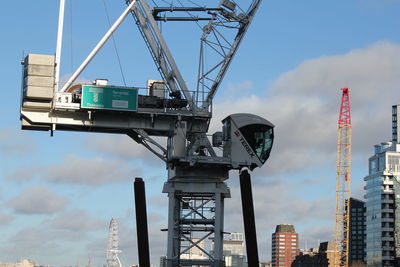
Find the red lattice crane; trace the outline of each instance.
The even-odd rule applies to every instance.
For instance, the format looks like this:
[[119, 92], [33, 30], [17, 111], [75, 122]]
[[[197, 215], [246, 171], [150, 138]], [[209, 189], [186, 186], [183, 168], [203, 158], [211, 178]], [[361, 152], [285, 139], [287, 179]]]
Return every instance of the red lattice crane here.
[[335, 235], [335, 259], [334, 266], [348, 266], [349, 254], [349, 250], [348, 246], [349, 242], [349, 223], [350, 187], [351, 155], [351, 145], [352, 127], [350, 109], [350, 97], [348, 88], [342, 88], [342, 96], [338, 124], [337, 160], [336, 173], [336, 212]]

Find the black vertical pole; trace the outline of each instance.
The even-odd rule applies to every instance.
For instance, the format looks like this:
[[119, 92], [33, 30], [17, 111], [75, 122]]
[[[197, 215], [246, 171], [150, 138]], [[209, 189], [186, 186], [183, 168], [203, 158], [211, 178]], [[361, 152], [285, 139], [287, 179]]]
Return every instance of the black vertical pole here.
[[150, 267], [149, 250], [148, 230], [148, 226], [146, 208], [145, 186], [142, 178], [135, 178], [134, 187], [135, 203], [136, 215], [136, 219], [137, 241], [138, 245], [139, 267]]
[[240, 173], [240, 183], [242, 204], [243, 218], [245, 234], [246, 246], [247, 255], [248, 259], [248, 267], [258, 267], [259, 265], [258, 248], [257, 244], [256, 231], [253, 201], [251, 182], [250, 175], [246, 169]]

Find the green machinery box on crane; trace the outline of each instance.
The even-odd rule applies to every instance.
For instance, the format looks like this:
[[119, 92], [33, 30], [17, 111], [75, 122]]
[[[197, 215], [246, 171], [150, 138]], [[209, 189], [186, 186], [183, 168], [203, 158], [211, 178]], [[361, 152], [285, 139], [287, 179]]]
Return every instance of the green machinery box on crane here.
[[104, 86], [86, 85], [82, 85], [82, 93], [81, 108], [86, 109], [118, 110], [121, 111], [137, 111], [138, 103], [138, 88], [118, 87]]

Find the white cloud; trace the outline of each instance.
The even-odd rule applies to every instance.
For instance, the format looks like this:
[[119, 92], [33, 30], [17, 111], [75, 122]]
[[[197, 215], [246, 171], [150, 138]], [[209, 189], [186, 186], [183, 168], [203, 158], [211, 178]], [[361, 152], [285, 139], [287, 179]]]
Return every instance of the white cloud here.
[[[135, 218], [130, 217], [127, 225], [126, 221], [118, 220], [119, 236], [119, 249], [122, 251], [119, 256], [123, 265], [127, 265], [138, 262], [137, 236]], [[167, 236], [167, 232], [160, 231], [161, 228], [166, 228], [166, 225], [156, 223], [149, 220], [149, 225], [148, 230], [149, 236], [150, 260], [152, 264], [158, 264], [160, 257], [161, 256], [166, 254]], [[90, 253], [98, 264], [102, 264], [104, 261], [104, 252], [107, 246], [107, 235], [102, 238], [92, 239], [86, 247], [86, 251], [90, 252]], [[149, 219], [153, 216], [149, 213]]]
[[20, 194], [9, 201], [8, 203], [17, 213], [28, 214], [52, 214], [62, 210], [65, 208], [69, 201], [65, 198], [59, 195], [48, 188], [43, 186], [38, 186], [34, 187], [30, 187], [23, 190]]
[[[337, 123], [342, 87], [350, 87], [353, 119], [353, 152], [359, 158], [367, 158], [372, 146], [377, 142], [383, 141], [389, 138], [391, 104], [400, 103], [400, 98], [396, 99], [387, 96], [397, 96], [397, 86], [400, 82], [400, 45], [383, 42], [366, 48], [354, 50], [344, 55], [327, 56], [307, 61], [277, 79], [266, 93], [266, 98], [253, 95], [234, 100], [230, 99], [214, 106], [214, 117], [210, 132], [221, 130], [221, 120], [231, 113], [245, 112], [257, 114], [270, 120], [276, 125], [276, 140], [270, 160], [264, 168], [256, 172], [257, 179], [253, 179], [253, 190], [259, 246], [261, 258], [266, 259], [270, 257], [271, 235], [277, 224], [286, 223], [294, 224], [302, 240], [308, 240], [309, 246], [314, 246], [319, 241], [331, 240], [334, 221], [334, 184], [335, 174], [324, 173], [324, 177], [316, 176], [305, 178], [301, 181], [293, 180], [305, 175], [307, 170], [312, 170], [328, 165], [334, 170], [336, 155], [336, 139]], [[241, 203], [237, 182], [234, 174], [228, 182], [232, 192], [232, 199], [226, 199], [225, 231], [243, 231]], [[160, 226], [154, 225], [150, 227], [150, 242], [158, 237], [157, 242], [150, 246], [155, 250], [164, 251], [166, 236], [158, 233]], [[137, 157], [142, 155], [125, 147], [119, 150], [120, 155]], [[149, 200], [149, 205], [158, 205], [162, 201], [158, 197]], [[135, 244], [124, 244], [125, 250], [129, 248], [136, 251]], [[116, 142], [106, 150], [103, 145], [103, 152], [117, 146]], [[330, 192], [323, 197], [319, 196], [319, 192]]]
[[[336, 157], [337, 123], [341, 97], [340, 88], [350, 87], [353, 127], [353, 159], [365, 162], [371, 153], [373, 145], [390, 138], [391, 128], [391, 105], [400, 103], [398, 88], [400, 81], [400, 45], [387, 42], [381, 42], [365, 48], [353, 50], [343, 55], [327, 56], [306, 61], [291, 71], [282, 75], [270, 85], [265, 97], [251, 95], [234, 101], [230, 99], [215, 106], [213, 122], [211, 126], [212, 131], [221, 130], [220, 121], [229, 114], [242, 112], [253, 113], [263, 117], [275, 124], [275, 143], [270, 159], [264, 167], [253, 174], [253, 194], [259, 240], [259, 246], [262, 251], [270, 251], [270, 237], [276, 225], [283, 223], [294, 224], [303, 239], [312, 242], [331, 240], [334, 221], [334, 169]], [[226, 200], [226, 231], [243, 231], [240, 197], [235, 175], [231, 175], [229, 182], [232, 192], [232, 199]], [[325, 172], [323, 177], [317, 178], [320, 183], [315, 183], [307, 177], [313, 169], [316, 173], [327, 166], [332, 173]], [[355, 195], [362, 196], [362, 189], [359, 185], [355, 190]], [[322, 197], [320, 192], [331, 192]], [[305, 187], [298, 185], [301, 179]], [[316, 227], [317, 221], [320, 226]]]
[[74, 254], [82, 241], [86, 240], [88, 237], [85, 232], [67, 231], [55, 231], [38, 226], [24, 228], [18, 231], [6, 240], [0, 244], [0, 253], [2, 256], [2, 260], [7, 261], [14, 262], [18, 259], [28, 258], [37, 261], [38, 265], [45, 265], [49, 264], [55, 266], [59, 266], [61, 261], [74, 263], [75, 259], [71, 262], [71, 253]]
[[8, 224], [9, 223], [14, 220], [14, 217], [10, 215], [4, 213], [0, 213], [0, 225]]
[[36, 260], [39, 265], [46, 265], [59, 266], [64, 264], [69, 266], [76, 263], [77, 260], [81, 262], [86, 262], [89, 256], [93, 257], [91, 250], [84, 250], [85, 246], [97, 238], [96, 233], [104, 233], [104, 239], [101, 244], [99, 257], [95, 263], [98, 266], [102, 266], [105, 262], [105, 252], [107, 244], [107, 236], [108, 222], [104, 220], [93, 217], [86, 210], [70, 210], [47, 219], [35, 225], [34, 223], [17, 231], [8, 237], [4, 239], [0, 246], [0, 254], [3, 260], [12, 262], [22, 258], [28, 258]]
[[19, 169], [5, 177], [9, 180], [19, 182], [29, 181], [35, 178], [44, 181], [57, 184], [73, 184], [95, 186], [126, 181], [141, 175], [141, 168], [134, 166], [134, 163], [121, 160], [107, 159], [100, 157], [96, 157], [87, 159], [74, 154], [67, 154], [62, 161], [51, 165]]
[[[88, 148], [92, 150], [109, 156], [113, 156], [120, 159], [127, 160], [140, 160], [147, 164], [151, 164], [164, 165], [165, 163], [160, 159], [153, 154], [146, 148], [144, 146], [137, 143], [132, 139], [126, 135], [106, 135], [102, 134], [104, 135], [90, 136], [85, 143]], [[166, 148], [165, 139], [159, 138], [153, 138]]]
[[[300, 234], [301, 245], [306, 239], [310, 248], [319, 240], [323, 241], [331, 239], [334, 221], [334, 171], [320, 176], [306, 172], [326, 166], [335, 166], [337, 121], [342, 87], [349, 87], [351, 92], [353, 127], [353, 155], [360, 160], [366, 160], [374, 144], [390, 138], [390, 119], [391, 105], [399, 103], [398, 84], [400, 84], [400, 45], [387, 42], [383, 42], [361, 49], [357, 49], [343, 55], [327, 56], [306, 61], [293, 70], [280, 76], [262, 96], [251, 95], [238, 99], [230, 99], [214, 106], [214, 117], [210, 132], [221, 129], [221, 119], [232, 113], [245, 112], [257, 114], [270, 120], [276, 125], [276, 139], [271, 157], [266, 166], [254, 173], [253, 192], [260, 256], [262, 260], [270, 257], [271, 235], [278, 223], [293, 223]], [[126, 166], [126, 160], [141, 158], [145, 161], [155, 157], [127, 137], [113, 136], [88, 138], [88, 148], [114, 157], [113, 161], [100, 158], [83, 159], [69, 154], [61, 163], [43, 167], [43, 180], [54, 183], [97, 185], [127, 180], [137, 175], [133, 166]], [[155, 210], [161, 206], [166, 208], [166, 195], [149, 199], [148, 206], [155, 209], [148, 213], [150, 242], [152, 262], [158, 262], [158, 257], [166, 252], [166, 232], [161, 232], [160, 228], [166, 228], [165, 219], [167, 211], [163, 211], [162, 216], [155, 214]], [[233, 173], [228, 183], [232, 191], [232, 198], [226, 200], [225, 231], [243, 231], [241, 204], [237, 178]], [[76, 222], [66, 223], [62, 220], [68, 216], [80, 216], [93, 224], [93, 229], [100, 229], [100, 222], [83, 211], [71, 211], [46, 221], [46, 225], [58, 232], [76, 232], [80, 219]], [[137, 262], [136, 231], [120, 223], [121, 247], [124, 251], [121, 257], [127, 262]], [[103, 239], [88, 238], [88, 249], [100, 258], [105, 256], [106, 234]], [[245, 82], [241, 85], [250, 89], [254, 85]], [[360, 187], [355, 190], [358, 196], [363, 193]], [[83, 228], [92, 229], [90, 224], [83, 224]], [[18, 235], [35, 236], [31, 232]], [[29, 177], [22, 172], [19, 177]], [[319, 192], [327, 192], [322, 198]], [[18, 241], [16, 236], [13, 241]]]
[[29, 133], [23, 132], [19, 129], [8, 128], [0, 129], [0, 153], [8, 156], [13, 155], [28, 155], [28, 152], [31, 153], [35, 151], [36, 147], [36, 142]]
[[[326, 237], [330, 237], [333, 229], [334, 217], [334, 195], [323, 197], [315, 197], [307, 200], [305, 195], [300, 192], [309, 186], [307, 185], [301, 186], [293, 181], [282, 179], [274, 179], [255, 182], [261, 177], [252, 177], [254, 209], [256, 222], [257, 237], [260, 259], [263, 260], [270, 260], [271, 254], [271, 236], [277, 224], [293, 224], [300, 237], [301, 242], [301, 247], [303, 247], [303, 240], [307, 239], [309, 243], [316, 243], [319, 237], [316, 234], [312, 235], [309, 231], [319, 225], [322, 225], [324, 229], [329, 229], [329, 231], [321, 234], [320, 238], [323, 242]], [[232, 176], [229, 182], [232, 198], [225, 200], [225, 232], [244, 232], [241, 198], [237, 177]], [[321, 191], [326, 191], [326, 188], [321, 188]]]
[[[260, 181], [252, 188], [255, 213], [261, 231], [266, 231], [272, 229], [278, 224], [287, 223], [308, 224], [317, 221], [330, 221], [334, 216], [334, 194], [323, 198], [319, 197], [305, 200], [302, 194], [292, 193], [297, 191], [300, 192], [305, 189], [294, 183], [292, 185], [287, 183], [284, 179], [279, 180]], [[238, 221], [241, 229], [243, 227], [241, 222], [243, 221], [242, 215], [241, 200], [239, 185], [233, 181], [229, 183], [232, 194], [232, 198], [226, 200], [226, 217], [230, 218], [227, 222], [227, 227], [232, 227], [236, 232], [238, 225]], [[255, 177], [252, 181], [253, 185], [255, 184]], [[303, 216], [308, 213], [311, 216]], [[236, 177], [231, 178], [236, 179]]]
[[245, 81], [244, 81], [239, 84], [236, 85], [236, 84], [229, 83], [227, 88], [229, 92], [233, 93], [234, 92], [239, 92], [254, 89], [253, 86], [253, 82], [249, 80]]
[[19, 168], [13, 172], [8, 175], [6, 175], [6, 179], [11, 181], [18, 182], [25, 182], [31, 180], [40, 170], [40, 168], [33, 167], [29, 168], [30, 167], [26, 167], [24, 168]]
[[107, 229], [107, 222], [103, 220], [95, 218], [89, 215], [87, 211], [83, 210], [71, 210], [57, 215], [57, 216], [46, 221], [43, 223], [51, 229], [56, 229], [61, 230], [85, 232], [90, 231], [96, 230]]
[[147, 214], [148, 222], [152, 224], [157, 224], [162, 222], [166, 222], [166, 217], [155, 212], [148, 212]]
[[80, 158], [78, 155], [68, 154], [62, 162], [47, 167], [46, 172], [43, 179], [49, 182], [67, 184], [77, 184], [92, 185], [92, 186], [104, 184], [125, 181], [140, 174], [140, 171], [132, 166], [127, 166], [126, 162], [104, 159], [99, 157], [88, 159]]
[[400, 97], [398, 93], [398, 84], [400, 84], [400, 45], [388, 42], [381, 42], [365, 48], [353, 50], [344, 55], [326, 56], [306, 61], [293, 70], [282, 75], [269, 87], [266, 98], [253, 95], [233, 101], [229, 101], [215, 105], [215, 117], [211, 128], [216, 131], [221, 129], [220, 121], [229, 114], [242, 112], [253, 113], [268, 119], [275, 124], [275, 141], [268, 168], [270, 174], [277, 173], [298, 171], [302, 169], [319, 166], [328, 160], [335, 160], [337, 122], [341, 97], [340, 88], [350, 87], [353, 128], [353, 154], [361, 154], [366, 157], [375, 143], [388, 140], [391, 132], [391, 105], [400, 103]]
[[159, 195], [148, 198], [147, 202], [149, 206], [152, 206], [156, 208], [167, 208], [168, 204], [168, 199], [166, 194]]

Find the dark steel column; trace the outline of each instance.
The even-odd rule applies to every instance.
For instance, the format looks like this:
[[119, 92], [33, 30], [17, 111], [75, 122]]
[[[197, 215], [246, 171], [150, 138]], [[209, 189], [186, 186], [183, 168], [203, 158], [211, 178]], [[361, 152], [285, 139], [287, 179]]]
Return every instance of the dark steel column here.
[[145, 187], [144, 182], [142, 178], [135, 178], [134, 187], [136, 218], [137, 242], [138, 247], [139, 267], [150, 267], [149, 251], [148, 228], [146, 206]]
[[256, 231], [253, 201], [251, 182], [250, 175], [246, 169], [240, 173], [240, 184], [241, 192], [242, 206], [244, 226], [245, 233], [246, 247], [248, 262], [248, 266], [259, 266], [258, 248], [257, 244]]

